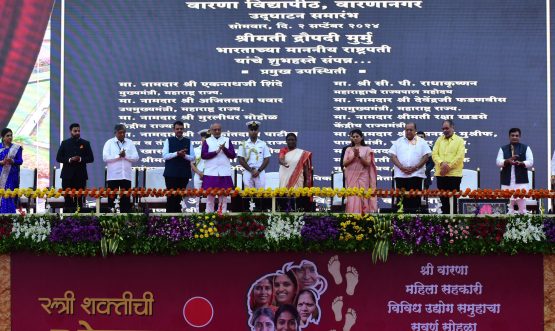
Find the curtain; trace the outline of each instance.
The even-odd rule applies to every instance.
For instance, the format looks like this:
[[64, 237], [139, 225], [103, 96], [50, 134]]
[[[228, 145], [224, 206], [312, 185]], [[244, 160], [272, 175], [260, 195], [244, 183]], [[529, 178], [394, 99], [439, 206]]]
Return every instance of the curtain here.
[[27, 84], [40, 50], [51, 12], [54, 0], [0, 0], [0, 129], [7, 126], [17, 106]]

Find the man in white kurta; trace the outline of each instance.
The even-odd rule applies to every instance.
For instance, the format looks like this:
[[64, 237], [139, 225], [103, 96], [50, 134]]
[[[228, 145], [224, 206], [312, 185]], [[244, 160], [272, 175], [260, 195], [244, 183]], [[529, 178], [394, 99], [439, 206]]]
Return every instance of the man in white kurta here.
[[[108, 140], [105, 144], [103, 150], [103, 159], [106, 163], [107, 171], [106, 179], [108, 188], [130, 189], [133, 177], [132, 163], [139, 161], [139, 156], [137, 150], [133, 141], [125, 138], [126, 130], [125, 125], [117, 124], [114, 129], [115, 137]], [[120, 201], [120, 212], [126, 213], [131, 211], [130, 197], [126, 195], [122, 195]], [[109, 198], [108, 202], [110, 209], [114, 208], [114, 198]]]
[[247, 122], [249, 137], [246, 141], [243, 141], [239, 147], [238, 158], [239, 162], [244, 169], [243, 174], [243, 179], [244, 187], [249, 188], [265, 188], [265, 168], [268, 166], [270, 158], [270, 151], [266, 143], [258, 138], [259, 132], [260, 122], [256, 121]]
[[[510, 144], [502, 146], [499, 150], [496, 160], [497, 167], [501, 167], [501, 189], [529, 189], [528, 173], [528, 169], [532, 168], [534, 163], [532, 151], [529, 146], [520, 143], [521, 130], [517, 128], [512, 128], [509, 132]], [[526, 213], [526, 204], [524, 199], [510, 199], [508, 213], [514, 213], [514, 205], [516, 201], [520, 213]]]
[[[202, 189], [219, 188], [224, 189], [233, 188], [232, 172], [230, 160], [234, 159], [236, 155], [234, 147], [230, 139], [226, 137], [221, 136], [221, 124], [215, 122], [210, 129], [212, 136], [204, 141], [202, 147], [201, 156], [205, 161], [205, 166]], [[207, 198], [206, 212], [214, 212], [215, 196], [210, 194]], [[227, 212], [227, 201], [225, 196], [219, 196], [218, 211]]]
[[[427, 142], [416, 135], [416, 127], [415, 123], [406, 123], [405, 128], [405, 136], [397, 139], [393, 144], [389, 151], [390, 157], [394, 165], [394, 178], [397, 188], [407, 190], [422, 190], [423, 186], [423, 181], [426, 177], [425, 170], [425, 166], [432, 152]], [[416, 212], [421, 208], [420, 197], [414, 198], [405, 198], [403, 203], [405, 211], [410, 212]]]

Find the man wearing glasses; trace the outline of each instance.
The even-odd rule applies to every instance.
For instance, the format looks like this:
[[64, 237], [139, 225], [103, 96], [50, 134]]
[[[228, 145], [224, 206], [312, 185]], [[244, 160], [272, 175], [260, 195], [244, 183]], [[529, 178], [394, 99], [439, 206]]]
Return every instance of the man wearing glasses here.
[[[221, 135], [221, 123], [213, 123], [210, 129], [212, 136], [208, 138], [203, 142], [201, 156], [205, 161], [205, 167], [202, 188], [207, 189], [215, 188], [222, 189], [233, 188], [232, 172], [230, 159], [231, 160], [237, 156], [233, 145], [230, 139]], [[211, 194], [207, 196], [206, 212], [210, 213], [215, 211], [215, 196]], [[219, 196], [218, 211], [227, 212], [227, 205], [226, 196]]]
[[[167, 189], [185, 189], [191, 177], [191, 161], [195, 160], [194, 150], [191, 141], [187, 138], [183, 136], [184, 130], [184, 123], [180, 121], [173, 122], [174, 137], [170, 137], [164, 141], [162, 154], [165, 161], [165, 169], [163, 175], [165, 179]], [[181, 213], [181, 208], [180, 203], [183, 197], [170, 195], [167, 199], [167, 203], [166, 212], [171, 213]]]

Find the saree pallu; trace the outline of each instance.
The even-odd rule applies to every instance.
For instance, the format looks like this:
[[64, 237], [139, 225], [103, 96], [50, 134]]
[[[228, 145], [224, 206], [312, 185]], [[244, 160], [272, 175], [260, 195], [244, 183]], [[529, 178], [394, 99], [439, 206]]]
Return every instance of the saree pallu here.
[[280, 150], [280, 157], [285, 157], [285, 163], [289, 165], [289, 167], [287, 167], [280, 165], [279, 170], [279, 187], [296, 188], [304, 187], [305, 178], [304, 177], [304, 167], [307, 166], [307, 187], [312, 187], [312, 153], [298, 148], [291, 151], [290, 152], [287, 147]]
[[[370, 147], [366, 146], [361, 146], [359, 149], [359, 153], [360, 157], [370, 162], [370, 166], [366, 167], [363, 165], [360, 159], [356, 158], [345, 169], [345, 176], [346, 188], [371, 188], [375, 189], [376, 187], [377, 170], [375, 164], [374, 153]], [[377, 197], [372, 197], [368, 199], [363, 197], [355, 196], [349, 196], [346, 200], [346, 213], [371, 213], [377, 211]], [[346, 151], [344, 158], [344, 162], [354, 158], [354, 151], [353, 147], [349, 147]]]

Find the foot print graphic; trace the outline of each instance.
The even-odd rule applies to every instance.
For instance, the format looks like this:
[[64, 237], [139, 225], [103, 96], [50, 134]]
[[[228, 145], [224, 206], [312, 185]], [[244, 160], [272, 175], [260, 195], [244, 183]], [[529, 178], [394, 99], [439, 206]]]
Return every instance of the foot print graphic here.
[[345, 276], [347, 281], [347, 285], [346, 292], [349, 295], [353, 295], [355, 291], [355, 287], [357, 286], [359, 280], [359, 276], [357, 271], [355, 267], [351, 266], [347, 267], [347, 272]]
[[350, 331], [352, 327], [355, 323], [357, 318], [356, 312], [354, 309], [350, 308], [347, 311], [346, 315], [345, 313], [345, 324], [343, 328], [343, 331]]
[[328, 263], [328, 269], [329, 273], [333, 276], [334, 280], [337, 285], [341, 284], [343, 280], [342, 277], [340, 267], [340, 262], [337, 254], [336, 256], [331, 257]]
[[342, 315], [343, 301], [343, 297], [341, 296], [339, 296], [335, 298], [332, 304], [332, 310], [334, 313], [336, 322], [337, 321], [341, 321], [343, 316]]

